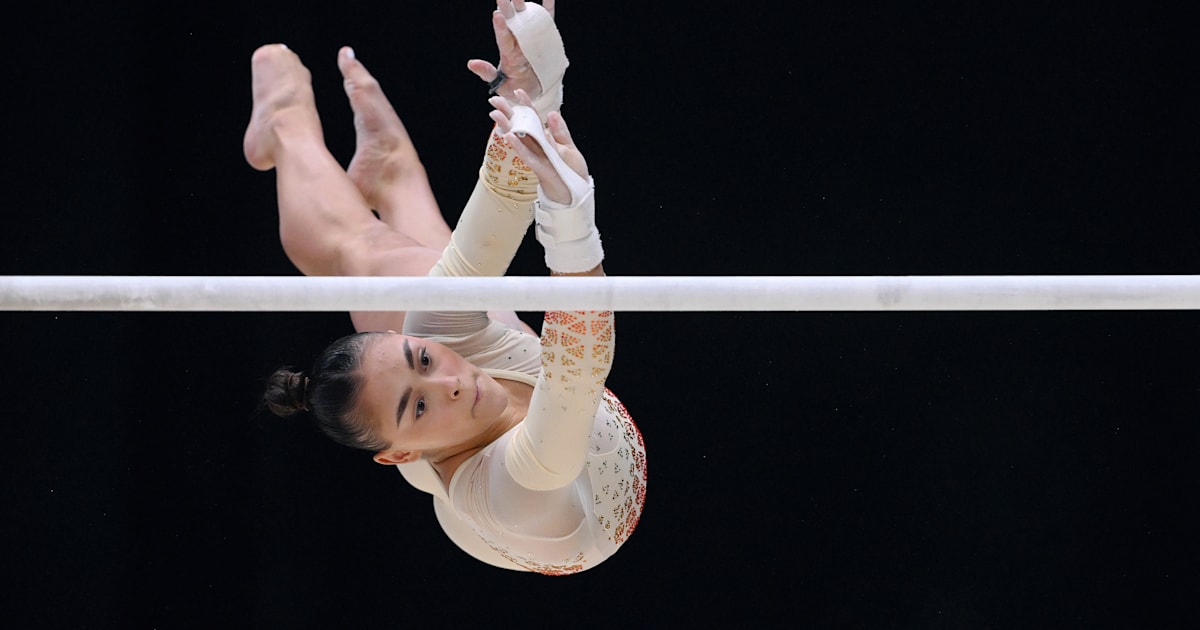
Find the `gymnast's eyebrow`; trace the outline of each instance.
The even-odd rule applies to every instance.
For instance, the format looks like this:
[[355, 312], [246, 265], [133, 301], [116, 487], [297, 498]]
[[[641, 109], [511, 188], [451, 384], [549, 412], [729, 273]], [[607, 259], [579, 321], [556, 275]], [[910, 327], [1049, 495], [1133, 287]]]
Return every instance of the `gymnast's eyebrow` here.
[[396, 419], [396, 424], [398, 428], [405, 413], [407, 405], [413, 390], [410, 386], [404, 393], [400, 401]]
[[[413, 391], [412, 387], [408, 387], [401, 397], [396, 418], [396, 423], [398, 427], [405, 413], [407, 405]], [[411, 370], [415, 370], [413, 355], [408, 339], [404, 339], [403, 350], [407, 363]]]

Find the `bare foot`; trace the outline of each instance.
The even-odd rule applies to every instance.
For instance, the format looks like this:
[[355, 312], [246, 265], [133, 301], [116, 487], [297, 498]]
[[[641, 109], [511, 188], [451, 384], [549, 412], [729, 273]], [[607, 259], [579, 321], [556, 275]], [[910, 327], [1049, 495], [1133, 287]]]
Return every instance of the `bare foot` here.
[[353, 111], [356, 134], [356, 150], [348, 168], [348, 174], [373, 208], [387, 207], [393, 194], [392, 188], [412, 183], [428, 187], [425, 171], [419, 160], [416, 150], [403, 124], [383, 92], [379, 83], [354, 56], [352, 49], [344, 47], [338, 52], [338, 65], [344, 79], [343, 85]]
[[274, 167], [281, 129], [321, 135], [321, 128], [314, 101], [310, 74], [297, 55], [282, 44], [264, 45], [256, 50], [251, 59], [253, 106], [251, 117], [244, 136], [243, 148], [247, 162], [254, 168], [265, 171]]

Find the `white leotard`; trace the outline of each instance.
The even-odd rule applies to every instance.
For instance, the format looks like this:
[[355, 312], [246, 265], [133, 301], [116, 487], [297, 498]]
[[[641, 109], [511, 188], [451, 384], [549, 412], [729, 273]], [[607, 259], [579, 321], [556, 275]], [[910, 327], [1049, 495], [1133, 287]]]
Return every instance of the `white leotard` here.
[[[426, 460], [397, 466], [412, 485], [433, 495], [436, 516], [449, 537], [473, 557], [498, 567], [557, 575], [584, 571], [613, 555], [633, 531], [641, 514], [646, 488], [646, 456], [641, 434], [618, 399], [604, 387], [611, 365], [615, 337], [612, 312], [549, 312], [545, 315], [541, 339], [490, 320], [485, 313], [410, 312], [403, 332], [442, 343], [496, 378], [526, 383], [534, 388], [527, 418], [459, 466], [448, 485], [443, 483]], [[430, 276], [503, 275], [531, 221], [530, 196], [501, 193], [486, 184], [485, 170], [441, 259]]]

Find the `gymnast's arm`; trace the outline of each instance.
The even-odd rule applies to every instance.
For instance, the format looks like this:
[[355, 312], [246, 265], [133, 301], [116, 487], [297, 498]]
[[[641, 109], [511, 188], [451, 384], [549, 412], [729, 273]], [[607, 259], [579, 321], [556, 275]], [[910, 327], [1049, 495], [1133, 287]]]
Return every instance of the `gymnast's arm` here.
[[[478, 180], [439, 262], [429, 272], [429, 276], [501, 276], [505, 274], [533, 218], [532, 207], [537, 197], [538, 180], [531, 167], [523, 162], [514, 148], [495, 127], [490, 135]], [[502, 68], [507, 76], [498, 89], [503, 96], [512, 96], [519, 86], [540, 86], [545, 93], [538, 97], [543, 114], [561, 104], [561, 81], [567, 65], [560, 38], [553, 23], [553, 2], [545, 3], [545, 7], [517, 1], [515, 8], [509, 0], [499, 0], [492, 20]], [[406, 318], [405, 333], [423, 336], [457, 336], [475, 333], [489, 325], [486, 313], [411, 312]], [[473, 60], [467, 64], [482, 80], [489, 81], [499, 72], [496, 67], [481, 60]], [[537, 52], [528, 59], [509, 24], [511, 20]], [[533, 74], [538, 66], [546, 77]]]
[[[538, 195], [538, 179], [531, 165], [522, 160], [520, 151], [504, 135], [509, 129], [499, 127], [501, 118], [493, 116], [497, 124], [490, 136], [478, 182], [452, 235], [451, 243], [430, 275], [447, 276], [503, 276], [533, 218], [532, 206]], [[492, 83], [493, 92], [500, 94], [489, 101], [495, 106], [498, 101], [509, 113], [513, 104], [521, 103], [535, 109], [544, 123], [561, 105], [563, 75], [568, 65], [561, 39], [553, 20], [554, 1], [544, 2], [542, 6], [522, 0], [498, 0], [492, 21], [500, 59], [499, 68], [479, 59], [468, 61], [468, 67], [482, 80]], [[535, 102], [526, 91], [536, 89], [541, 92]]]
[[[565, 486], [577, 478], [586, 460], [588, 440], [611, 365], [615, 336], [612, 312], [547, 311], [542, 330], [542, 366], [525, 421], [518, 426], [505, 453], [505, 468], [520, 485], [535, 490], [549, 490]], [[502, 99], [493, 99], [493, 117], [510, 142], [540, 178], [539, 203], [535, 209], [538, 238], [545, 248], [547, 265], [555, 276], [601, 276], [603, 252], [594, 222], [594, 190], [585, 159], [575, 145], [560, 114], [553, 113], [548, 118], [549, 138], [542, 137], [540, 125], [531, 109], [512, 108]], [[518, 95], [527, 106], [530, 102], [526, 94]]]
[[[496, 133], [492, 133], [479, 179], [441, 257], [427, 275], [444, 277], [501, 276], [505, 274], [533, 219], [532, 203], [536, 196], [537, 178], [530, 173], [523, 176], [520, 185], [529, 188], [526, 192], [517, 187], [502, 187], [489, 183], [488, 175], [493, 167], [506, 161], [495, 158], [512, 149], [504, 149], [505, 141]], [[403, 329], [406, 334], [421, 336], [465, 336], [482, 330], [490, 323], [486, 312], [409, 312]]]

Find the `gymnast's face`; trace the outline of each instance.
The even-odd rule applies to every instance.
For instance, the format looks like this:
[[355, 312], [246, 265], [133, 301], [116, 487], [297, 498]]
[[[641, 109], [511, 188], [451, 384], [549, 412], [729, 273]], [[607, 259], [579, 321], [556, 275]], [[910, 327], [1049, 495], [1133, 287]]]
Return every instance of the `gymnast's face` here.
[[445, 346], [431, 341], [394, 333], [379, 336], [365, 348], [359, 370], [364, 380], [358, 403], [358, 410], [367, 416], [378, 434], [392, 446], [376, 454], [375, 461], [384, 464], [406, 463], [427, 455], [450, 454], [488, 443], [476, 444], [500, 425], [508, 400], [506, 390], [488, 375]]

